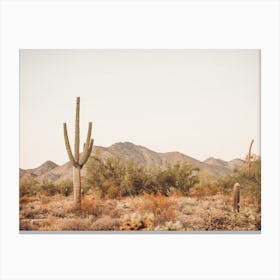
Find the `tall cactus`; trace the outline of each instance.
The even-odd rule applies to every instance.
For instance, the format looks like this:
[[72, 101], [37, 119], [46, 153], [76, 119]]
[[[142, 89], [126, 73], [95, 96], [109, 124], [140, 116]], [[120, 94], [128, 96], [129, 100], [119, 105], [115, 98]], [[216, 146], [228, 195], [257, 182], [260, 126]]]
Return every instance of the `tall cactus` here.
[[80, 129], [79, 125], [80, 107], [80, 97], [77, 97], [76, 102], [76, 107], [75, 130], [75, 135], [74, 156], [72, 152], [67, 131], [67, 127], [66, 123], [63, 124], [64, 130], [64, 137], [66, 148], [68, 155], [73, 167], [73, 189], [74, 195], [75, 205], [77, 209], [81, 209], [81, 170], [84, 165], [87, 161], [91, 153], [93, 146], [93, 139], [91, 139], [92, 123], [93, 122], [89, 122], [86, 142], [84, 143], [83, 150], [82, 154], [80, 155], [79, 147], [80, 145]]
[[247, 175], [250, 175], [250, 171], [251, 159], [251, 154], [252, 146], [254, 142], [254, 139], [253, 139], [250, 144], [249, 149], [249, 151], [247, 157], [247, 162], [246, 167], [247, 171]]

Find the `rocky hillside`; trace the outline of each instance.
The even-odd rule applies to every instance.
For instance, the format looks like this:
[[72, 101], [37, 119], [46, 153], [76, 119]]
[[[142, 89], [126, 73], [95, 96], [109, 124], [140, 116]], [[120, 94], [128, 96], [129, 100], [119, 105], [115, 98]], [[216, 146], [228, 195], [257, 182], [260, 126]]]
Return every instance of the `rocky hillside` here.
[[[208, 159], [203, 162], [178, 152], [159, 153], [138, 145], [128, 142], [121, 142], [112, 145], [106, 148], [104, 147], [95, 146], [91, 155], [99, 158], [103, 160], [108, 157], [115, 156], [119, 156], [125, 159], [134, 159], [136, 163], [148, 166], [165, 166], [168, 164], [173, 164], [177, 162], [185, 162], [191, 164], [191, 165], [216, 177], [224, 176], [231, 173], [235, 169], [239, 169], [243, 167], [244, 163], [241, 159], [237, 159], [227, 162], [219, 159], [211, 158]], [[66, 179], [72, 177], [72, 166], [70, 162], [68, 162], [60, 166], [59, 166], [49, 160], [37, 168], [24, 170], [20, 168], [20, 176], [32, 176], [41, 179], [47, 179], [52, 181], [56, 181]], [[82, 175], [85, 175], [86, 169], [82, 168]]]
[[59, 166], [55, 163], [51, 161], [46, 161], [46, 162], [39, 166], [39, 167], [32, 169], [25, 169], [27, 170], [21, 169], [19, 170], [20, 176], [20, 177], [22, 176], [39, 177], [58, 167]]

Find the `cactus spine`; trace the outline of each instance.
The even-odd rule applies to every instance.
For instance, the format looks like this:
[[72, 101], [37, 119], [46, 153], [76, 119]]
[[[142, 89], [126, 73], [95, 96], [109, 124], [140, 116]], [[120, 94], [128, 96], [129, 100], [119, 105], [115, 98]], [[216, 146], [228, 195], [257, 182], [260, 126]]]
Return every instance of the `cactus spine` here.
[[240, 206], [240, 185], [239, 183], [235, 183], [233, 189], [233, 210], [239, 212]]
[[89, 122], [86, 142], [84, 144], [83, 151], [81, 155], [79, 150], [80, 142], [80, 129], [79, 125], [80, 107], [80, 97], [77, 97], [76, 102], [76, 106], [75, 129], [75, 136], [74, 155], [73, 155], [70, 144], [67, 129], [66, 123], [63, 124], [64, 130], [64, 137], [66, 148], [68, 155], [73, 167], [73, 187], [75, 206], [77, 209], [81, 209], [81, 170], [84, 165], [87, 161], [91, 153], [93, 146], [93, 139], [91, 139], [92, 123], [93, 122]]
[[250, 144], [249, 149], [249, 151], [247, 157], [247, 167], [246, 165], [247, 169], [247, 175], [251, 174], [250, 173], [251, 158], [251, 154], [252, 146], [254, 142], [254, 139], [253, 139]]

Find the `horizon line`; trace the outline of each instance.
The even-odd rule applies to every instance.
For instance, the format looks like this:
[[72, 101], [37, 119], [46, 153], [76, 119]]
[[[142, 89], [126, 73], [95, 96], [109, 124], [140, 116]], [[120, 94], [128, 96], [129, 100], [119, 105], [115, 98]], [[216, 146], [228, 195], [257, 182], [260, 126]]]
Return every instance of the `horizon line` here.
[[[239, 157], [235, 157], [230, 160], [225, 160], [221, 158], [217, 157], [211, 156], [208, 157], [203, 160], [197, 159], [196, 157], [190, 156], [184, 153], [177, 150], [170, 151], [164, 152], [159, 152], [146, 147], [147, 146], [145, 146], [128, 141], [118, 141], [120, 142], [116, 142], [108, 146], [94, 145], [93, 150], [94, 152], [94, 147], [105, 148], [109, 148], [117, 144], [131, 144], [134, 146], [142, 147], [151, 151], [159, 154], [172, 153], [179, 153], [183, 155], [196, 160], [200, 162], [205, 163], [206, 160], [211, 158], [224, 161], [225, 162], [229, 162], [233, 160], [238, 159], [244, 161], [246, 160]], [[35, 167], [23, 168], [19, 165], [19, 169], [25, 170], [32, 169], [39, 167], [45, 163], [49, 161], [57, 165], [57, 166], [61, 166], [69, 162], [69, 160], [61, 164], [58, 164], [52, 160], [48, 159]], [[256, 157], [261, 157], [261, 155], [255, 154], [252, 154], [258, 156]]]

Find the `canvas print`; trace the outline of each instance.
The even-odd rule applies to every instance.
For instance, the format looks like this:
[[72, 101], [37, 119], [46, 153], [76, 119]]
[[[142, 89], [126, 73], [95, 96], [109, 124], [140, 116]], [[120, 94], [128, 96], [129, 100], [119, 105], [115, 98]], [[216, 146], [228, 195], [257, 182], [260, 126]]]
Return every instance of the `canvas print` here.
[[113, 50], [29, 50], [20, 50], [20, 141], [19, 198], [19, 231], [24, 232], [64, 231], [117, 232], [205, 232], [212, 231], [237, 232], [241, 231], [256, 232], [261, 231], [261, 202], [260, 99], [260, 50], [251, 49], [211, 50]]

